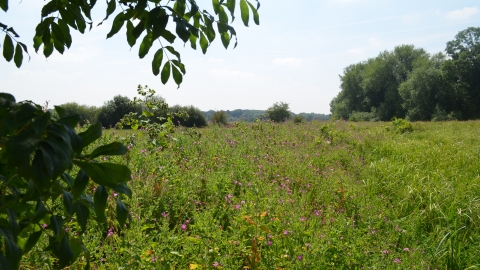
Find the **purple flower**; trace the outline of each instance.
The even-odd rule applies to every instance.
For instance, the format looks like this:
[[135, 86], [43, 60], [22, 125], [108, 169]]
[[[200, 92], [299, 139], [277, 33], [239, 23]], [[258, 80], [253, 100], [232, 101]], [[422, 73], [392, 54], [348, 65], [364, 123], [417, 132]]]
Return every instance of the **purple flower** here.
[[181, 228], [184, 232], [187, 228], [187, 225], [186, 224], [183, 224], [182, 223]]
[[304, 260], [303, 259], [303, 254], [302, 256], [301, 254], [297, 256], [297, 259], [300, 261]]
[[218, 267], [219, 263], [217, 262], [215, 262], [211, 265], [213, 265], [213, 267]]
[[47, 224], [43, 224], [42, 227], [44, 230], [48, 225]]
[[271, 246], [273, 243], [270, 241], [268, 241], [267, 244], [269, 246]]
[[167, 218], [168, 217], [168, 213], [164, 212], [162, 212], [161, 215], [165, 218]]
[[288, 234], [288, 230], [285, 230], [284, 233], [284, 235], [287, 235]]
[[409, 248], [404, 248], [403, 250], [408, 252], [409, 250]]
[[401, 261], [397, 258], [396, 258], [392, 261], [395, 263], [401, 263]]

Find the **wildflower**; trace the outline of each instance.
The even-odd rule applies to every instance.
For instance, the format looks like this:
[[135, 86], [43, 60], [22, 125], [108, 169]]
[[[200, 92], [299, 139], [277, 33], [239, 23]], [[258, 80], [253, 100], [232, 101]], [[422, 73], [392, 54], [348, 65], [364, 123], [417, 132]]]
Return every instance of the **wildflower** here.
[[306, 248], [307, 247], [310, 247], [312, 245], [309, 243], [305, 243]]
[[187, 225], [186, 224], [183, 224], [182, 223], [181, 228], [184, 232], [187, 228]]
[[383, 250], [382, 252], [383, 254], [387, 254], [389, 252], [387, 250]]
[[306, 221], [307, 219], [305, 217], [301, 217], [300, 220], [301, 221]]
[[44, 230], [48, 225], [47, 224], [43, 224], [42, 227]]
[[304, 260], [303, 259], [303, 254], [302, 256], [301, 254], [297, 256], [297, 259], [300, 261]]
[[267, 244], [269, 246], [271, 246], [273, 243], [270, 241], [268, 241]]
[[118, 196], [118, 194], [112, 191], [113, 196], [116, 197]]
[[397, 258], [396, 258], [392, 261], [395, 263], [401, 263], [401, 261]]
[[72, 229], [70, 228], [66, 228], [65, 231], [68, 232]]
[[165, 218], [167, 218], [168, 217], [168, 213], [164, 212], [162, 212], [161, 215]]
[[409, 250], [409, 248], [404, 248], [403, 250], [408, 252]]
[[103, 257], [99, 260], [102, 262], [106, 261], [105, 260]]
[[112, 236], [114, 234], [113, 229], [113, 227], [110, 227], [108, 231], [107, 236], [108, 237]]
[[217, 262], [215, 262], [211, 265], [213, 265], [213, 267], [218, 267], [219, 263]]
[[189, 224], [191, 222], [189, 220], [185, 220], [185, 224]]
[[284, 235], [287, 235], [288, 234], [288, 230], [285, 230], [284, 233]]

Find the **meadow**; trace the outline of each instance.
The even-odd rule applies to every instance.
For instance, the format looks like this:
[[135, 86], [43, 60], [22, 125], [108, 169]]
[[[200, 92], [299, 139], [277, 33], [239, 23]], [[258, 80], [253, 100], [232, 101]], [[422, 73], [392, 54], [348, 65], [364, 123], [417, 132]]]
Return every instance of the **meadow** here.
[[[82, 236], [76, 220], [71, 220], [68, 230], [87, 244], [93, 269], [380, 269], [480, 269], [480, 121], [432, 123], [412, 123], [412, 131], [404, 132], [392, 123], [353, 123], [340, 121], [302, 123], [236, 123], [225, 127], [213, 126], [197, 130], [178, 127], [168, 147], [164, 148], [152, 147], [144, 133], [121, 130], [106, 132], [99, 141], [105, 143], [115, 140], [121, 141], [130, 148], [126, 157], [113, 157], [118, 162], [128, 164], [133, 173], [129, 186], [133, 189], [132, 199], [121, 197], [132, 213], [127, 227], [121, 229], [115, 219], [115, 197], [124, 196], [110, 192], [106, 224], [89, 223], [89, 229]], [[54, 269], [55, 261], [43, 248], [49, 243], [46, 234], [41, 243], [23, 258], [22, 269]], [[79, 269], [85, 267], [86, 261], [82, 256], [70, 269]], [[87, 188], [93, 194], [94, 185]]]

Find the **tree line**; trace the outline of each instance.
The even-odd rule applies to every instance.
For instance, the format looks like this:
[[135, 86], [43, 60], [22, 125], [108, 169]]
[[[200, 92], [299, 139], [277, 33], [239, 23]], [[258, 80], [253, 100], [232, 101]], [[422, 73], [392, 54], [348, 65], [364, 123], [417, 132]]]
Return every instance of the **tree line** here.
[[402, 45], [395, 47], [393, 51], [384, 51], [374, 58], [348, 66], [340, 77], [341, 81], [341, 91], [330, 103], [333, 118], [355, 121], [389, 121], [394, 117], [417, 121], [467, 120], [480, 118], [480, 28], [471, 27], [458, 33], [453, 40], [447, 43], [445, 53], [440, 52], [432, 55], [421, 48], [417, 48], [413, 45]]
[[[168, 113], [173, 114], [183, 111], [188, 114], [188, 118], [174, 117], [173, 122], [177, 125], [181, 125], [187, 127], [206, 127], [209, 121], [222, 124], [229, 122], [253, 122], [257, 119], [270, 119], [277, 122], [282, 122], [288, 119], [298, 117], [305, 121], [326, 121], [330, 119], [330, 115], [313, 113], [301, 113], [297, 114], [290, 112], [287, 104], [286, 108], [275, 108], [273, 106], [267, 110], [245, 110], [241, 109], [222, 111], [217, 111], [211, 110], [207, 111], [203, 111], [193, 106], [183, 106], [177, 105], [169, 107], [166, 109], [161, 108], [155, 111], [154, 121], [162, 122], [157, 117], [166, 117]], [[132, 112], [140, 114], [146, 109], [140, 104], [132, 104], [132, 100], [126, 96], [117, 95], [99, 107], [79, 104], [75, 102], [71, 102], [60, 105], [64, 110], [67, 116], [80, 115], [80, 124], [83, 125], [87, 123], [101, 123], [102, 126], [108, 128], [115, 127], [118, 122], [126, 115]], [[155, 96], [151, 98], [164, 101], [163, 97]], [[214, 114], [221, 115], [221, 120], [215, 118]], [[284, 116], [277, 118], [279, 113]]]

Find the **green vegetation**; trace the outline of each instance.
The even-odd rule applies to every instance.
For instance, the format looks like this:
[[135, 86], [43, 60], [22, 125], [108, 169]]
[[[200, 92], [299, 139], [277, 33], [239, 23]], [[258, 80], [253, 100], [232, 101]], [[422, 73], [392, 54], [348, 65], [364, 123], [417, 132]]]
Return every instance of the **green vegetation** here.
[[228, 116], [226, 112], [222, 110], [221, 110], [213, 113], [210, 117], [212, 123], [219, 125], [226, 125], [228, 121]]
[[[398, 128], [407, 125], [405, 120], [387, 123], [310, 122], [305, 124], [261, 122], [250, 124], [241, 122], [227, 128], [215, 125], [201, 130], [202, 137], [192, 135], [188, 129], [177, 130], [175, 137], [163, 148], [154, 147], [144, 134], [113, 130], [101, 138], [101, 142], [122, 141], [130, 148], [123, 161], [132, 169], [132, 199], [112, 193], [108, 198], [106, 213], [107, 221], [101, 225], [90, 224], [84, 234], [76, 224], [76, 218], [64, 220], [69, 233], [82, 238], [91, 255], [91, 264], [101, 269], [121, 268], [136, 269], [243, 269], [350, 269], [359, 268], [396, 269], [462, 269], [479, 266], [480, 208], [477, 197], [480, 190], [479, 166], [476, 162], [480, 156], [478, 122], [413, 123], [409, 132], [397, 132]], [[48, 238], [41, 238], [38, 245], [25, 255], [22, 264], [25, 268], [52, 268], [57, 261], [41, 250], [48, 244]], [[128, 205], [132, 218], [123, 229], [114, 221], [115, 200], [118, 196]], [[85, 261], [81, 256], [73, 267], [85, 266]], [[94, 192], [89, 185], [86, 192]], [[50, 231], [42, 229], [46, 236]]]
[[[228, 122], [255, 122], [255, 118], [259, 120], [265, 118], [267, 114], [267, 110], [255, 110], [241, 109], [237, 109], [232, 111], [228, 110], [226, 112], [228, 116]], [[330, 114], [304, 113], [294, 114], [296, 113], [291, 113], [291, 116], [294, 117], [298, 115], [304, 117], [306, 121], [325, 121], [329, 120], [331, 116]], [[210, 110], [204, 112], [207, 119], [211, 121], [211, 115], [216, 111]]]
[[376, 57], [347, 67], [341, 77], [341, 92], [331, 101], [331, 110], [334, 119], [343, 119], [355, 121], [388, 121], [395, 117], [406, 118], [412, 121], [424, 121], [467, 120], [480, 118], [480, 107], [477, 102], [480, 98], [480, 66], [478, 58], [480, 54], [480, 28], [471, 27], [458, 33], [453, 41], [447, 42], [446, 55], [440, 53], [433, 55], [411, 45], [398, 46], [391, 52], [386, 51], [381, 53]]
[[289, 110], [289, 104], [284, 102], [279, 102], [275, 103], [271, 106], [271, 107], [267, 109], [267, 116], [271, 121], [278, 122], [284, 122], [289, 119], [290, 119], [291, 116], [291, 112]]

